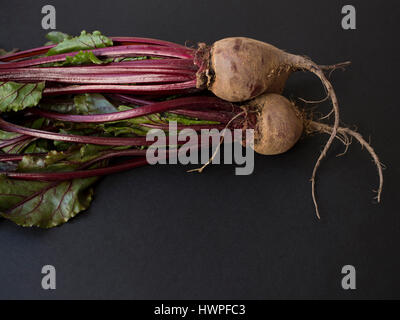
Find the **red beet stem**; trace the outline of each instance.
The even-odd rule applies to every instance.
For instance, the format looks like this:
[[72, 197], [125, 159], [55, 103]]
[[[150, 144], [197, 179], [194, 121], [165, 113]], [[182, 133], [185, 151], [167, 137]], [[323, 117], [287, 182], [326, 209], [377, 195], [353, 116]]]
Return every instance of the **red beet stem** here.
[[184, 97], [186, 98], [181, 98], [159, 102], [126, 111], [112, 113], [91, 115], [74, 115], [58, 113], [36, 109], [32, 109], [31, 112], [50, 119], [69, 122], [90, 123], [100, 123], [117, 121], [135, 118], [147, 115], [169, 111], [182, 108], [198, 107], [207, 108], [207, 107], [226, 103], [225, 101], [212, 97]]
[[[95, 65], [72, 67], [49, 67], [37, 68], [33, 67], [27, 68], [22, 68], [0, 69], [0, 77], [9, 77], [19, 75], [26, 75], [27, 80], [31, 74], [34, 77], [49, 75], [67, 76], [72, 75], [85, 75], [89, 74], [93, 75], [100, 74], [98, 75], [116, 74], [114, 73], [123, 74], [166, 74], [189, 75], [195, 75], [196, 71], [191, 69], [175, 68], [174, 65], [162, 64], [155, 64], [141, 65], [129, 64], [120, 63], [101, 65]], [[151, 61], [158, 61], [156, 60], [148, 60]]]
[[235, 113], [226, 112], [222, 111], [215, 112], [205, 111], [192, 110], [184, 109], [180, 109], [176, 110], [173, 110], [169, 112], [180, 115], [198, 119], [210, 121], [216, 121], [222, 123], [228, 123], [235, 115]]
[[[145, 157], [141, 157], [138, 159], [131, 160], [124, 163], [97, 169], [93, 169], [83, 170], [100, 161], [114, 157], [127, 156], [135, 156], [144, 154], [145, 150], [126, 150], [124, 151], [120, 151], [110, 152], [102, 155], [97, 158], [82, 165], [78, 170], [69, 172], [59, 172], [51, 173], [53, 172], [30, 173], [8, 172], [4, 173], [7, 177], [17, 179], [40, 181], [61, 181], [107, 175], [128, 170], [134, 168], [146, 165], [148, 164]], [[203, 140], [199, 139], [197, 145], [193, 145], [193, 148], [201, 148]], [[168, 150], [163, 158], [167, 158], [171, 152], [177, 152], [177, 148], [172, 150]], [[212, 140], [212, 134], [209, 139]], [[54, 185], [53, 183], [50, 187]]]
[[147, 105], [155, 103], [155, 102], [143, 99], [138, 98], [133, 96], [128, 95], [116, 94], [110, 94], [109, 96], [114, 99], [131, 104], [140, 105]]
[[122, 150], [114, 151], [116, 150], [108, 151], [107, 151], [103, 153], [98, 157], [92, 160], [85, 163], [83, 167], [87, 168], [96, 163], [100, 161], [118, 157], [139, 156], [144, 157], [142, 156], [146, 156], [146, 150], [142, 150], [134, 149], [132, 150]]
[[4, 148], [8, 146], [10, 146], [17, 143], [25, 141], [29, 139], [31, 139], [31, 137], [26, 135], [22, 135], [15, 138], [7, 140], [3, 140], [3, 142], [0, 142], [0, 148]]
[[196, 80], [191, 80], [185, 82], [169, 84], [143, 85], [82, 85], [61, 87], [47, 88], [44, 90], [43, 94], [48, 96], [51, 95], [73, 94], [90, 93], [127, 93], [141, 95], [148, 95], [146, 94], [159, 95], [178, 94], [198, 92], [200, 90], [196, 88]]
[[158, 45], [170, 47], [186, 48], [185, 46], [171, 42], [162, 40], [149, 38], [133, 37], [111, 37], [111, 38], [114, 43], [114, 45], [116, 44], [120, 45], [137, 44], [145, 44]]
[[[193, 59], [178, 59], [164, 58], [162, 59], [149, 59], [141, 60], [127, 61], [113, 62], [108, 64], [107, 66], [123, 67], [136, 68], [159, 68], [179, 70], [186, 70], [197, 71], [198, 67], [194, 64]], [[87, 66], [90, 67], [98, 67], [96, 66]]]
[[[107, 175], [129, 170], [138, 167], [147, 165], [148, 163], [146, 157], [141, 157], [137, 159], [127, 161], [121, 164], [114, 165], [103, 168], [82, 170], [89, 167], [98, 162], [109, 158], [123, 156], [138, 155], [129, 153], [136, 150], [127, 150], [123, 151], [108, 154], [108, 155], [101, 156], [91, 161], [86, 163], [77, 170], [68, 172], [52, 172], [30, 173], [6, 172], [5, 175], [10, 178], [37, 181], [61, 181]], [[163, 158], [168, 158], [170, 152], [178, 152], [175, 150], [169, 150]], [[200, 143], [198, 146], [192, 146], [195, 148], [201, 147]]]
[[[210, 130], [213, 129], [222, 130], [227, 126], [224, 124], [207, 124], [187, 125], [177, 124], [177, 130], [192, 129], [196, 131], [201, 131], [199, 130], [206, 129]], [[142, 124], [142, 126], [151, 128], [156, 129], [168, 130], [169, 128], [169, 124], [166, 124], [152, 123], [150, 124]]]
[[[147, 141], [146, 137], [134, 137], [130, 138], [110, 137], [86, 136], [63, 134], [46, 131], [27, 128], [10, 123], [1, 118], [0, 119], [0, 129], [6, 130], [6, 131], [19, 133], [33, 137], [51, 140], [69, 142], [83, 144], [89, 144], [109, 146], [146, 146], [154, 144], [154, 141]], [[178, 137], [174, 136], [166, 136], [166, 142], [168, 146], [170, 141], [177, 141]]]
[[1, 56], [0, 57], [0, 61], [2, 61], [6, 62], [24, 58], [26, 58], [38, 55], [44, 54], [50, 49], [54, 47], [56, 45], [47, 45], [49, 46], [44, 46], [27, 50], [14, 53], [8, 54]]
[[137, 72], [117, 72], [120, 70], [107, 70], [106, 67], [102, 73], [87, 73], [83, 74], [79, 73], [58, 73], [51, 70], [47, 71], [36, 70], [16, 69], [17, 70], [23, 70], [23, 72], [11, 72], [7, 74], [2, 74], [0, 71], [0, 81], [34, 81], [32, 82], [47, 81], [74, 84], [127, 84], [170, 83], [183, 82], [192, 80], [196, 77], [194, 73], [184, 74], [171, 71], [170, 72], [156, 73], [152, 70]]
[[[170, 47], [187, 48], [181, 45], [166, 41], [155, 39], [135, 37], [111, 37], [114, 43], [114, 46], [123, 45], [145, 44], [148, 45], [157, 45]], [[15, 60], [39, 55], [44, 54], [50, 49], [57, 45], [47, 45], [49, 46], [44, 46], [23, 51], [20, 51], [16, 53], [7, 54], [0, 57], [0, 61], [6, 62]]]
[[102, 176], [124, 171], [134, 168], [147, 165], [148, 164], [146, 158], [139, 158], [124, 163], [103, 168], [94, 169], [86, 170], [80, 170], [69, 172], [62, 172], [33, 173], [27, 173], [9, 172], [5, 174], [8, 178], [36, 181], [62, 181], [76, 179], [93, 177], [98, 176]]
[[[187, 59], [192, 59], [194, 50], [183, 48], [175, 48], [159, 46], [143, 45], [132, 46], [131, 44], [127, 46], [121, 46], [102, 48], [85, 51], [90, 51], [97, 56], [106, 57], [122, 57], [145, 56], [163, 57]], [[72, 53], [61, 54], [47, 57], [43, 57], [24, 61], [0, 64], [0, 68], [21, 68], [25, 67], [57, 62], [64, 61], [67, 56], [74, 56], [80, 52], [70, 52]]]
[[0, 128], [7, 131], [19, 133], [33, 137], [51, 140], [70, 142], [80, 143], [85, 144], [106, 145], [111, 146], [120, 146], [149, 145], [154, 142], [146, 141], [146, 137], [129, 138], [107, 137], [86, 136], [72, 135], [63, 134], [46, 131], [27, 128], [10, 123], [0, 118]]
[[[214, 110], [207, 110], [207, 113], [215, 112], [215, 110], [224, 111], [236, 114], [242, 111], [242, 109], [236, 105], [233, 104], [227, 101], [222, 100], [217, 98], [213, 98], [215, 99], [215, 103], [208, 104], [201, 109], [197, 111], [203, 111], [196, 115], [197, 108], [193, 107], [193, 113], [195, 118], [202, 118], [200, 117], [206, 114], [203, 109], [216, 109]], [[157, 103], [146, 99], [141, 99], [131, 95], [115, 94], [109, 94], [110, 97], [120, 101], [125, 102], [132, 104], [139, 105], [147, 105]], [[207, 120], [206, 118], [201, 120]], [[191, 110], [192, 112], [192, 107]]]

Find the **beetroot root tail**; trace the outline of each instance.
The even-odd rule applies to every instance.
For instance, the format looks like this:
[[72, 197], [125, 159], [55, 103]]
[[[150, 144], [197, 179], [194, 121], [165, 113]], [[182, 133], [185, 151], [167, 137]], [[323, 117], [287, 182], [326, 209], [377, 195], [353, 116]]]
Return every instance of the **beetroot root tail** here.
[[324, 71], [330, 71], [330, 73], [335, 70], [340, 69], [344, 70], [345, 68], [351, 64], [351, 61], [347, 61], [339, 63], [338, 63], [331, 65], [319, 65], [319, 68]]
[[330, 136], [321, 153], [317, 160], [313, 170], [311, 179], [312, 189], [312, 195], [317, 217], [320, 219], [318, 204], [316, 200], [315, 189], [315, 185], [316, 175], [319, 167], [322, 161], [325, 157], [334, 140], [337, 135], [340, 119], [339, 106], [336, 95], [332, 85], [325, 75], [322, 69], [316, 64], [310, 60], [304, 57], [288, 54], [287, 63], [294, 68], [301, 69], [309, 71], [317, 76], [323, 84], [328, 96], [330, 97], [335, 117]]
[[[346, 147], [346, 151], [350, 143], [349, 136], [357, 140], [361, 145], [364, 148], [368, 151], [373, 160], [378, 172], [379, 180], [379, 185], [376, 198], [378, 203], [381, 201], [381, 197], [383, 189], [383, 184], [384, 180], [383, 175], [383, 166], [379, 159], [379, 158], [375, 151], [369, 143], [363, 138], [361, 134], [355, 131], [348, 128], [342, 127], [338, 127], [335, 137], [341, 141]], [[325, 133], [332, 135], [333, 127], [329, 125], [322, 123], [314, 121], [310, 121], [308, 124], [308, 128], [313, 132]], [[316, 201], [315, 194], [313, 194], [313, 200]]]

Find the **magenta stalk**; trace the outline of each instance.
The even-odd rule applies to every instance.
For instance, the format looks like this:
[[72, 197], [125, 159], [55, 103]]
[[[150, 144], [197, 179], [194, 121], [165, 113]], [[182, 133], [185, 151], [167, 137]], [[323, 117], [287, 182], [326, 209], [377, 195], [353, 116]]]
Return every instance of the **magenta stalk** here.
[[[187, 48], [181, 45], [166, 41], [155, 39], [136, 37], [111, 37], [111, 40], [113, 40], [115, 46], [122, 45], [147, 44], [145, 45], [158, 45], [170, 47]], [[28, 50], [22, 51], [15, 53], [5, 55], [0, 57], [0, 61], [4, 61], [6, 62], [19, 59], [26, 58], [38, 55], [44, 54], [50, 49], [57, 45], [47, 45], [49, 46], [44, 46]]]
[[[37, 181], [62, 181], [102, 176], [125, 171], [142, 166], [148, 165], [146, 158], [142, 157], [127, 161], [121, 164], [112, 165], [104, 168], [90, 169], [85, 169], [103, 160], [114, 157], [138, 155], [144, 151], [137, 152], [134, 150], [127, 150], [106, 154], [84, 164], [77, 171], [63, 172], [46, 172], [30, 173], [8, 172], [3, 173], [9, 178], [26, 180]], [[165, 156], [161, 156], [161, 158], [168, 158], [171, 152], [177, 152], [177, 149], [166, 152]]]
[[47, 71], [21, 69], [23, 72], [3, 74], [0, 71], [0, 81], [34, 81], [32, 82], [48, 81], [61, 83], [78, 84], [139, 84], [172, 83], [189, 81], [195, 79], [195, 74], [192, 73], [186, 74], [175, 72], [159, 72], [152, 70], [137, 72], [127, 72], [115, 70], [105, 70], [101, 73], [90, 73], [88, 72], [84, 74], [78, 73], [60, 74], [51, 70]]
[[[163, 57], [170, 58], [193, 59], [194, 50], [190, 49], [182, 48], [145, 45], [141, 45], [135, 46], [129, 45], [127, 46], [122, 46], [102, 48], [90, 50], [94, 55], [102, 57], [127, 57], [142, 56]], [[61, 54], [47, 57], [43, 57], [29, 60], [0, 64], [0, 69], [5, 68], [20, 68], [64, 61], [67, 56], [74, 56], [80, 52], [70, 52], [72, 53]]]
[[122, 164], [115, 165], [103, 168], [84, 170], [79, 170], [71, 172], [47, 173], [27, 173], [9, 172], [5, 174], [8, 178], [36, 181], [61, 181], [94, 177], [107, 175], [124, 171], [132, 169], [137, 167], [144, 166], [148, 164], [146, 158], [140, 158], [132, 161], [128, 161]]
[[142, 95], [147, 95], [151, 94], [156, 95], [179, 94], [193, 93], [201, 90], [196, 89], [196, 80], [191, 80], [185, 82], [168, 84], [148, 85], [74, 85], [63, 87], [46, 88], [43, 93], [44, 96], [89, 93], [124, 93]]
[[146, 141], [146, 137], [130, 138], [106, 137], [87, 136], [71, 135], [50, 132], [48, 131], [39, 130], [27, 128], [10, 123], [1, 118], [0, 119], [0, 128], [5, 131], [14, 132], [26, 135], [33, 137], [51, 140], [86, 144], [90, 144], [110, 146], [136, 146], [149, 145], [154, 142]]
[[26, 135], [22, 135], [15, 138], [7, 140], [5, 140], [2, 142], [0, 142], [0, 148], [4, 148], [21, 142], [31, 139], [31, 137]]
[[36, 109], [32, 109], [31, 112], [46, 118], [56, 120], [69, 122], [90, 123], [97, 123], [110, 122], [130, 119], [147, 115], [169, 111], [176, 109], [196, 107], [206, 108], [212, 106], [224, 106], [230, 103], [212, 97], [187, 97], [155, 103], [130, 110], [113, 113], [92, 115], [74, 115], [58, 113]]

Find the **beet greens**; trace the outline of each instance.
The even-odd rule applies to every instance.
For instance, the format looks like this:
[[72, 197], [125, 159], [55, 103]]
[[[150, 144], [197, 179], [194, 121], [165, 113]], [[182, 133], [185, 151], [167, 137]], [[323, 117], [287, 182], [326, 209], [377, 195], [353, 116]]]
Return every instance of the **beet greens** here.
[[[132, 37], [106, 37], [98, 31], [91, 33], [82, 32], [77, 38], [60, 32], [52, 32], [47, 35], [48, 42], [44, 46], [23, 51], [0, 51], [0, 215], [22, 226], [34, 226], [48, 228], [63, 224], [80, 212], [88, 208], [93, 198], [93, 186], [99, 177], [147, 165], [146, 152], [153, 141], [146, 141], [146, 134], [153, 129], [163, 130], [167, 137], [165, 150], [174, 153], [186, 142], [176, 142], [176, 137], [169, 133], [169, 122], [176, 121], [178, 130], [191, 129], [198, 131], [204, 129], [253, 128], [259, 136], [252, 147], [258, 153], [268, 155], [283, 153], [292, 147], [304, 132], [328, 133], [330, 137], [315, 166], [312, 177], [312, 194], [318, 217], [318, 208], [315, 195], [315, 175], [321, 162], [335, 137], [348, 147], [352, 137], [365, 146], [377, 165], [380, 181], [378, 196], [379, 201], [383, 183], [382, 166], [372, 147], [357, 133], [347, 128], [339, 128], [339, 110], [335, 92], [323, 72], [341, 67], [349, 63], [320, 67], [302, 56], [291, 55], [268, 44], [248, 38], [229, 38], [218, 41], [211, 47], [201, 43], [196, 49], [156, 39]], [[326, 89], [334, 107], [335, 121], [333, 126], [314, 121], [281, 95], [286, 81], [292, 72], [300, 69], [309, 70], [320, 78]], [[197, 147], [202, 148], [201, 141], [197, 141]]]
[[[143, 38], [121, 37], [108, 38], [97, 32], [90, 33], [82, 32], [80, 36], [74, 37], [58, 32], [50, 32], [47, 37], [49, 41], [46, 46], [25, 51], [6, 53], [0, 57], [0, 215], [22, 226], [53, 227], [64, 223], [89, 206], [93, 197], [93, 186], [98, 177], [146, 165], [146, 148], [151, 142], [146, 141], [145, 134], [152, 129], [159, 129], [167, 132], [169, 121], [177, 121], [178, 130], [189, 128], [197, 131], [203, 129], [223, 129], [231, 118], [241, 110], [229, 103], [213, 97], [201, 96], [182, 97], [170, 95], [196, 92], [196, 74], [197, 68], [193, 62], [194, 50], [165, 41]], [[146, 96], [140, 99], [137, 94]]]

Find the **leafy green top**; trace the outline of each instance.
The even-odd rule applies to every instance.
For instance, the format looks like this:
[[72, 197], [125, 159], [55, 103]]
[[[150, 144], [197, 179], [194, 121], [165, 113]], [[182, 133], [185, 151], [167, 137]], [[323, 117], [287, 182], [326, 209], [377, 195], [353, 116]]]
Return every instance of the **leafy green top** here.
[[27, 227], [35, 226], [45, 228], [49, 228], [54, 227], [66, 222], [80, 212], [88, 208], [93, 198], [93, 189], [90, 187], [96, 182], [98, 178], [79, 179], [75, 180], [55, 183], [33, 181], [13, 180], [0, 176], [0, 216], [10, 220], [19, 225]]
[[73, 38], [67, 35], [58, 33], [59, 34], [51, 34], [50, 37], [51, 41], [54, 42], [61, 41], [56, 46], [52, 48], [47, 52], [47, 56], [49, 56], [71, 52], [83, 50], [88, 50], [98, 48], [103, 48], [113, 46], [113, 43], [111, 39], [103, 35], [102, 35], [100, 31], [94, 31], [92, 34], [85, 31], [82, 31], [80, 36], [74, 37]]
[[68, 39], [72, 39], [72, 36], [69, 35], [65, 33], [57, 31], [50, 31], [46, 36], [46, 37], [49, 41], [45, 44], [48, 45], [54, 45], [63, 42], [63, 41]]
[[33, 107], [37, 105], [42, 97], [42, 93], [45, 87], [45, 82], [31, 83], [2, 82], [0, 82], [0, 112], [20, 111], [24, 109], [29, 107]]

